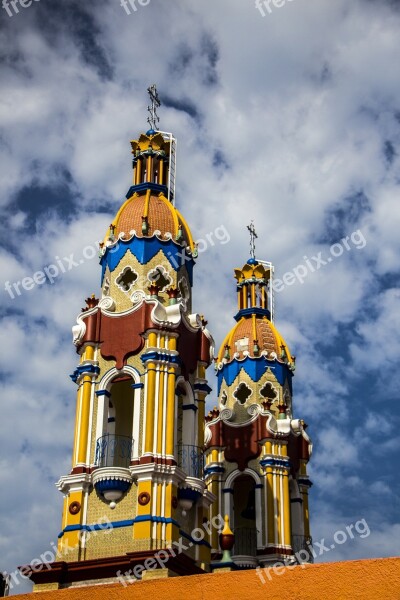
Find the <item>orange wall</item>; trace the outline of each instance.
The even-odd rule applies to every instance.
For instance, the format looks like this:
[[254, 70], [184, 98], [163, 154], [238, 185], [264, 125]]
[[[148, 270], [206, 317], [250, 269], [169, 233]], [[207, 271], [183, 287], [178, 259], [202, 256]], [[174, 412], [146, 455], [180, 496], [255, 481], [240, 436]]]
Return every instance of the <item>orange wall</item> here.
[[264, 576], [266, 583], [262, 583], [254, 570], [235, 572], [226, 572], [203, 575], [137, 582], [126, 587], [120, 584], [105, 585], [36, 593], [16, 596], [21, 600], [115, 600], [147, 600], [151, 599], [192, 600], [207, 598], [211, 600], [369, 600], [400, 600], [400, 558], [389, 558], [311, 565], [288, 570], [279, 576], [270, 570], [271, 580]]

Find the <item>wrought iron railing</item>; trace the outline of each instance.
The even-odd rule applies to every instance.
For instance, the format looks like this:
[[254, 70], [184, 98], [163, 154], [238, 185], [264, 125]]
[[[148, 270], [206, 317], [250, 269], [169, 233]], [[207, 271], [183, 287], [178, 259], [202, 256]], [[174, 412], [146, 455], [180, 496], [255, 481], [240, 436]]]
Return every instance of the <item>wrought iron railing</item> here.
[[176, 447], [178, 466], [184, 470], [188, 476], [202, 479], [204, 472], [204, 455], [202, 450], [199, 446], [181, 444]]
[[97, 467], [117, 467], [128, 468], [131, 461], [133, 446], [133, 439], [127, 436], [116, 435], [112, 434], [106, 434], [97, 439], [95, 463]]
[[[313, 563], [314, 559], [312, 553], [312, 538], [308, 536], [296, 535], [292, 535], [292, 549], [295, 556], [297, 555], [300, 562], [304, 562]], [[307, 554], [309, 558], [307, 560]]]
[[243, 527], [237, 527], [234, 529], [235, 543], [233, 549], [233, 555], [250, 556], [256, 556], [257, 552], [257, 531], [255, 528]]

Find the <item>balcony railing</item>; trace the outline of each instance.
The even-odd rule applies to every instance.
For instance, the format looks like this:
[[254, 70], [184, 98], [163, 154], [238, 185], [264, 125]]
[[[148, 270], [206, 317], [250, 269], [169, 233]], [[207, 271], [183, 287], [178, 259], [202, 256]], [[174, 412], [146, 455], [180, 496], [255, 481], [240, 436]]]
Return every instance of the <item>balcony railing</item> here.
[[257, 531], [255, 528], [241, 527], [237, 527], [234, 529], [235, 541], [233, 552], [234, 555], [243, 556], [256, 556], [257, 552]]
[[178, 466], [184, 470], [188, 476], [201, 479], [203, 478], [204, 468], [204, 455], [202, 449], [199, 447], [191, 445], [186, 445], [182, 444], [177, 446], [176, 452], [177, 456]]
[[[306, 551], [304, 552], [302, 552], [299, 558], [304, 562], [313, 563], [314, 559], [311, 551], [312, 547], [312, 538], [308, 536], [296, 535], [292, 535], [292, 548], [295, 555], [301, 551], [301, 550]], [[305, 553], [307, 553], [309, 557], [307, 561], [306, 559], [305, 561], [306, 555]]]
[[96, 447], [96, 453], [95, 462], [97, 467], [117, 467], [128, 468], [131, 461], [133, 446], [133, 439], [127, 436], [109, 434], [105, 434], [97, 440]]

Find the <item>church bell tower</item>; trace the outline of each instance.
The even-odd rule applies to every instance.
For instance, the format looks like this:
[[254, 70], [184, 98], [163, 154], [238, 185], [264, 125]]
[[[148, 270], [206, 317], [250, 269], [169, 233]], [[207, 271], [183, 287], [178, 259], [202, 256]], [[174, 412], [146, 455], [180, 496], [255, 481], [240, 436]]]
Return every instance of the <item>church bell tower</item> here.
[[[312, 449], [304, 421], [293, 418], [292, 380], [295, 369], [295, 359], [285, 341], [274, 325], [273, 264], [255, 259], [255, 231], [252, 223], [249, 227], [251, 238], [251, 256], [242, 268], [235, 269], [238, 303], [238, 311], [235, 317], [236, 323], [223, 342], [216, 360], [218, 387], [218, 405], [207, 415], [205, 432], [206, 456], [205, 478], [208, 488], [217, 498], [210, 509], [211, 515], [228, 514], [235, 541], [232, 553], [233, 564], [240, 568], [251, 568], [270, 565], [278, 561], [294, 562], [296, 553], [302, 549], [306, 550], [311, 542], [309, 525], [308, 490], [311, 484], [306, 468]], [[218, 533], [213, 531], [212, 550], [215, 557], [220, 555]]]
[[[202, 317], [192, 313], [192, 292], [193, 272], [197, 252], [190, 228], [175, 204], [176, 140], [172, 134], [158, 131], [156, 110], [159, 103], [155, 87], [150, 87], [150, 129], [131, 142], [133, 161], [133, 180], [126, 197], [100, 244], [101, 288], [99, 297], [88, 297], [73, 329], [73, 339], [80, 361], [71, 377], [77, 387], [76, 416], [71, 471], [56, 484], [65, 497], [57, 560], [50, 570], [32, 575], [38, 589], [48, 589], [85, 583], [115, 581], [126, 573], [138, 578], [199, 573], [209, 569], [210, 557], [209, 532], [192, 538], [191, 531], [202, 529], [213, 497], [206, 487], [203, 474], [205, 399], [210, 390], [205, 373], [214, 355], [213, 340]], [[165, 563], [143, 569], [142, 565], [160, 551], [173, 547], [180, 540], [186, 543]]]

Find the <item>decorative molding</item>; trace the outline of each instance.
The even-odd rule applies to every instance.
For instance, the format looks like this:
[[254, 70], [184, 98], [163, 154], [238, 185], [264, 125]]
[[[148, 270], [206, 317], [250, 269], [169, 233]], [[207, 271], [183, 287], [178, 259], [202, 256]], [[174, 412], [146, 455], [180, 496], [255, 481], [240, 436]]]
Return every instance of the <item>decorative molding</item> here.
[[84, 376], [91, 376], [94, 380], [100, 372], [100, 369], [97, 361], [90, 361], [88, 360], [78, 365], [75, 370], [70, 376], [73, 382], [78, 384]]
[[92, 477], [93, 485], [96, 485], [98, 482], [108, 480], [119, 480], [131, 483], [132, 481], [132, 477], [130, 469], [126, 469], [121, 467], [105, 467], [103, 468], [98, 468], [92, 472]]
[[71, 492], [82, 491], [88, 492], [92, 482], [92, 476], [86, 472], [81, 474], [69, 475], [61, 477], [56, 484], [57, 489], [63, 493], [67, 495]]
[[232, 410], [228, 408], [224, 408], [220, 413], [219, 417], [220, 417], [221, 420], [226, 422], [227, 421], [231, 420], [233, 416], [233, 410]]
[[261, 412], [261, 406], [258, 404], [252, 404], [247, 408], [247, 412], [251, 417], [256, 416]]
[[102, 311], [114, 312], [116, 308], [116, 304], [114, 299], [110, 296], [104, 296], [99, 302], [98, 306]]

